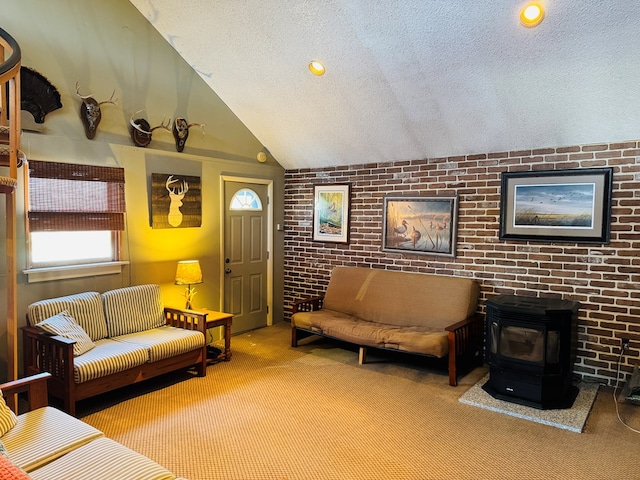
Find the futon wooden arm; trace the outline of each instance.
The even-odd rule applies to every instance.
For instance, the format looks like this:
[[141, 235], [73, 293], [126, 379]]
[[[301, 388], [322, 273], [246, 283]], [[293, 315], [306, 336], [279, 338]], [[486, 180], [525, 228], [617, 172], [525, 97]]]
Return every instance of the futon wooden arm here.
[[469, 364], [474, 366], [481, 365], [483, 360], [482, 347], [484, 330], [483, 319], [482, 315], [477, 313], [463, 320], [455, 323], [445, 328], [448, 333], [449, 355], [449, 382], [451, 386], [457, 386], [457, 367], [462, 364]]
[[47, 372], [38, 374], [20, 379], [0, 384], [0, 388], [7, 404], [14, 412], [18, 413], [16, 402], [16, 395], [22, 393], [27, 393], [28, 410], [31, 411], [48, 405], [48, 397], [47, 382], [51, 375]]
[[[322, 309], [324, 300], [324, 295], [320, 295], [312, 297], [298, 300], [293, 303], [292, 308], [292, 315], [301, 312], [307, 312], [316, 311]], [[292, 347], [297, 347], [298, 340], [307, 336], [311, 335], [311, 333], [296, 328], [292, 320], [292, 327], [291, 331], [292, 335], [291, 342]]]
[[461, 321], [455, 323], [444, 328], [446, 331], [453, 332], [460, 329], [472, 324], [476, 324], [478, 322], [482, 323], [483, 317], [479, 314], [475, 314]]
[[323, 307], [324, 295], [317, 296], [298, 300], [293, 303], [292, 308], [292, 314], [299, 312], [306, 312], [319, 310]]

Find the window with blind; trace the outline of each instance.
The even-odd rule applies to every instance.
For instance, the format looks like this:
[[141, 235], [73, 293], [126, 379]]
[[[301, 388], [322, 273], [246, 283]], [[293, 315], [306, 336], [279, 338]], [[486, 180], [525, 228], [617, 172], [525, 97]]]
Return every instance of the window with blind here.
[[28, 164], [28, 191], [27, 228], [30, 244], [30, 268], [118, 261], [120, 233], [124, 228], [125, 201], [124, 196], [124, 168], [37, 161], [31, 160]]

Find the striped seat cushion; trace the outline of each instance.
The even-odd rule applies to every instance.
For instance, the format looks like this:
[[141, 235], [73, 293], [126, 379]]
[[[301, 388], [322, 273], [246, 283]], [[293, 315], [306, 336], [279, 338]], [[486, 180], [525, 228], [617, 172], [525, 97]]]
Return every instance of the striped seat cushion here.
[[94, 342], [107, 337], [107, 325], [105, 319], [100, 293], [96, 292], [85, 292], [77, 294], [34, 302], [28, 306], [28, 314], [29, 324], [32, 326], [64, 311], [68, 312], [82, 328]]
[[30, 473], [31, 478], [35, 480], [57, 480], [80, 479], [103, 480], [171, 480], [176, 478], [174, 474], [150, 459], [108, 438], [104, 437], [92, 441], [85, 445], [70, 452], [63, 457]]
[[80, 356], [74, 358], [74, 383], [81, 383], [144, 364], [149, 361], [149, 354], [147, 349], [143, 346], [129, 343], [117, 342], [111, 339], [104, 339], [95, 342], [95, 347], [91, 350]]
[[103, 303], [109, 337], [115, 337], [158, 327], [166, 323], [164, 316], [164, 308], [159, 285], [147, 284], [111, 290], [102, 294]]
[[104, 436], [101, 431], [57, 409], [48, 406], [19, 415], [17, 425], [4, 435], [1, 439], [12, 462], [16, 465], [29, 472], [95, 439]]
[[191, 351], [203, 347], [205, 342], [204, 335], [199, 331], [182, 329], [169, 326], [163, 326], [161, 327], [113, 338], [113, 340], [120, 342], [143, 346], [148, 349], [150, 362], [153, 362]]

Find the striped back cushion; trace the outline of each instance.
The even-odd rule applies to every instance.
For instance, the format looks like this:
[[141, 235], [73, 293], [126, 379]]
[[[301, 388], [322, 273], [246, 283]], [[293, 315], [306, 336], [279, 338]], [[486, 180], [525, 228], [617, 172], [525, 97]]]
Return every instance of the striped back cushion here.
[[66, 310], [76, 321], [94, 342], [107, 337], [107, 328], [100, 293], [96, 292], [86, 292], [77, 294], [34, 302], [28, 308], [28, 314], [29, 324], [32, 326]]
[[148, 284], [112, 290], [102, 294], [109, 337], [113, 337], [155, 328], [165, 324], [164, 308], [159, 285]]

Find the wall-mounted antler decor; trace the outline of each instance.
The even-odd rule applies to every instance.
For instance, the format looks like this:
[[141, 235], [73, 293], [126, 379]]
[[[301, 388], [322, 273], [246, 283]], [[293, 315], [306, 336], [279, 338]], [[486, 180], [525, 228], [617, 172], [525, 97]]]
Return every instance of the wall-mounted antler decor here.
[[145, 118], [138, 118], [134, 120], [135, 116], [144, 111], [143, 109], [136, 112], [131, 116], [130, 121], [131, 126], [130, 131], [131, 138], [134, 144], [139, 147], [147, 147], [150, 143], [152, 139], [152, 132], [158, 128], [162, 128], [168, 132], [171, 132], [170, 126], [171, 122], [171, 118], [168, 119], [165, 124], [164, 118], [162, 123], [152, 128], [149, 123]]
[[177, 116], [173, 124], [173, 133], [175, 141], [176, 149], [179, 153], [183, 151], [189, 134], [189, 129], [193, 126], [197, 126], [201, 127], [203, 134], [203, 138], [205, 134], [204, 130], [205, 124], [195, 123], [189, 123], [185, 118]]
[[98, 102], [93, 98], [93, 94], [81, 96], [80, 91], [79, 83], [76, 81], [76, 94], [83, 100], [80, 109], [80, 116], [88, 139], [94, 139], [102, 115], [100, 106], [104, 104], [110, 104], [117, 105], [117, 99], [114, 100], [115, 90], [113, 92], [109, 100]]

